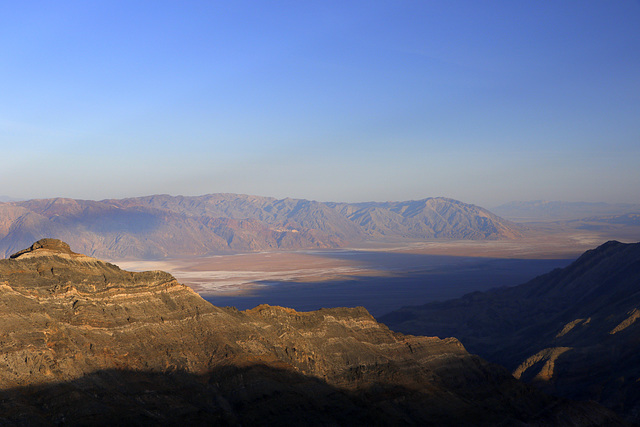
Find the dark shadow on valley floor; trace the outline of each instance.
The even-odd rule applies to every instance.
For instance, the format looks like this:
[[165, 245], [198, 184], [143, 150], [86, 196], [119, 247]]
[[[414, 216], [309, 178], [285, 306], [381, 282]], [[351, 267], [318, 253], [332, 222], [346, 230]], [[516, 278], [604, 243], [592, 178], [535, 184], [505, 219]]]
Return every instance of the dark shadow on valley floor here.
[[238, 296], [204, 296], [207, 300], [218, 306], [234, 306], [241, 310], [249, 309], [261, 304], [275, 305], [293, 308], [299, 311], [310, 311], [325, 307], [348, 307], [363, 306], [373, 315], [377, 317], [405, 306], [422, 304], [456, 298], [473, 291], [481, 291], [496, 287], [515, 286], [554, 269], [568, 266], [574, 259], [507, 259], [376, 252], [350, 251], [321, 251], [322, 256], [354, 260], [366, 267], [382, 270], [388, 276], [358, 276], [336, 280], [313, 282], [275, 281], [261, 281], [249, 294]]

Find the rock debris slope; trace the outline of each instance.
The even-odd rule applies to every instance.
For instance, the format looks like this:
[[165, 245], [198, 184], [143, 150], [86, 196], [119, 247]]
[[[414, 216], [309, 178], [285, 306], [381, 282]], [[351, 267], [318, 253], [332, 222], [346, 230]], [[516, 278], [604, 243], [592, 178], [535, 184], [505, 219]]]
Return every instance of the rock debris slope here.
[[616, 411], [632, 422], [640, 424], [640, 301], [640, 243], [630, 244], [611, 241], [585, 253], [569, 266], [538, 277], [527, 283], [519, 286], [469, 294], [459, 299], [404, 308], [382, 317], [381, 321], [398, 331], [409, 333], [443, 336], [457, 336], [469, 350], [510, 369], [516, 377], [533, 383], [547, 392], [580, 400], [593, 399]]
[[328, 309], [305, 313], [279, 307], [261, 306], [244, 312], [212, 305], [168, 274], [160, 271], [136, 273], [123, 271], [116, 266], [73, 252], [66, 243], [46, 238], [0, 263], [0, 419], [6, 424], [39, 425], [66, 424], [141, 425], [154, 424], [289, 425], [480, 425], [487, 424], [574, 425], [618, 424], [613, 414], [595, 404], [578, 404], [549, 397], [515, 380], [508, 372], [466, 352], [458, 340], [408, 336], [392, 332], [362, 309]]

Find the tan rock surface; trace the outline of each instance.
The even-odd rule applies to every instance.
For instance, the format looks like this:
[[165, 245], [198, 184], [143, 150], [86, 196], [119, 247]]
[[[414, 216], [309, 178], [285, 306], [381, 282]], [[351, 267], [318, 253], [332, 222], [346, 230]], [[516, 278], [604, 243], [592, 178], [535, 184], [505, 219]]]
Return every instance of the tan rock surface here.
[[606, 410], [592, 405], [577, 405], [548, 397], [516, 381], [504, 370], [468, 353], [457, 340], [407, 336], [392, 332], [361, 308], [341, 308], [302, 313], [286, 308], [262, 306], [243, 312], [211, 305], [170, 275], [159, 271], [132, 273], [90, 257], [76, 254], [56, 240], [44, 240], [0, 263], [0, 418], [11, 424], [119, 424], [132, 425], [189, 423], [200, 424], [319, 424], [381, 425], [398, 424], [470, 425], [519, 422], [583, 425], [617, 421]]

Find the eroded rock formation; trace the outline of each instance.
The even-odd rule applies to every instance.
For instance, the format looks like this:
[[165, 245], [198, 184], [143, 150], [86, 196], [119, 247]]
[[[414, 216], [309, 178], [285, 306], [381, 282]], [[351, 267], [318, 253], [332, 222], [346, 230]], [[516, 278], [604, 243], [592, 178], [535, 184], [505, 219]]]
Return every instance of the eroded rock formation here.
[[208, 424], [283, 425], [300, 424], [385, 425], [402, 423], [412, 425], [475, 425], [505, 423], [588, 425], [617, 422], [613, 415], [597, 405], [572, 403], [549, 397], [515, 380], [507, 371], [468, 353], [457, 339], [409, 336], [392, 332], [363, 309], [336, 308], [304, 313], [280, 307], [260, 306], [244, 312], [212, 305], [168, 274], [161, 271], [134, 273], [74, 252], [62, 242], [46, 238], [0, 264], [0, 417], [5, 423], [29, 425], [74, 424]]

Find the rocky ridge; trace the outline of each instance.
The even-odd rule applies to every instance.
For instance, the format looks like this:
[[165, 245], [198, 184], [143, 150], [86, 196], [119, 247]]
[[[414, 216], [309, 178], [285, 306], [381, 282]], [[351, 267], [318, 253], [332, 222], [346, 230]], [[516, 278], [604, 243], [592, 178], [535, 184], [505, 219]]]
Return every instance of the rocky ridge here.
[[370, 236], [381, 237], [390, 235], [411, 238], [461, 239], [478, 240], [492, 240], [500, 238], [515, 238], [523, 236], [519, 227], [480, 207], [463, 203], [456, 200], [440, 197], [415, 201], [397, 202], [376, 202], [345, 204], [329, 204], [352, 221], [360, 226]]
[[527, 424], [590, 425], [619, 423], [609, 412], [595, 405], [574, 403], [549, 397], [515, 380], [504, 370], [468, 353], [457, 340], [401, 335], [390, 330], [362, 309], [335, 308], [303, 313], [280, 307], [260, 306], [246, 312], [211, 305], [170, 275], [161, 271], [134, 273], [70, 250], [67, 244], [48, 238], [0, 262], [0, 418], [4, 424], [42, 425], [63, 424], [134, 425], [187, 423], [232, 425], [249, 424], [386, 425], [391, 424], [450, 425]]
[[6, 256], [27, 246], [43, 236], [52, 236], [68, 242], [82, 253], [111, 259], [140, 258], [152, 259], [203, 255], [231, 251], [255, 251], [312, 248], [335, 248], [373, 238], [416, 239], [434, 238], [455, 239], [498, 239], [519, 237], [519, 227], [502, 219], [481, 208], [449, 199], [434, 198], [417, 201], [355, 204], [338, 204], [296, 199], [283, 199], [233, 194], [212, 194], [194, 197], [159, 195], [127, 199], [95, 201], [58, 198], [0, 203], [0, 252]]
[[468, 350], [509, 368], [516, 377], [532, 383], [546, 392], [581, 400], [595, 400], [616, 411], [632, 422], [640, 424], [640, 321], [640, 252], [640, 243], [628, 244], [611, 241], [585, 253], [568, 267], [556, 270], [519, 286], [469, 294], [459, 299], [404, 308], [379, 319], [396, 330], [408, 333], [442, 336], [457, 336]]

